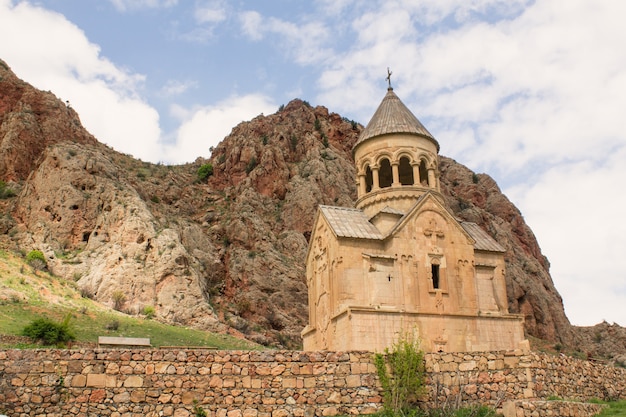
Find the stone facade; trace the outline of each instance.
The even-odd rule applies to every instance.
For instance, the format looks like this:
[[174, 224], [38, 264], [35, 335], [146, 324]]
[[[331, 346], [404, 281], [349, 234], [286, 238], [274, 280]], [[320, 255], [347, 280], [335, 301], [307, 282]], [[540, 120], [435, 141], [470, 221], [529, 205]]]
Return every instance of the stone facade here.
[[444, 203], [440, 190], [438, 164], [439, 143], [405, 106], [390, 88], [369, 124], [363, 131], [353, 150], [357, 169], [358, 197], [355, 208], [320, 206], [312, 231], [306, 265], [309, 300], [309, 323], [302, 333], [305, 350], [361, 350], [382, 351], [393, 343], [401, 332], [417, 332], [426, 351], [447, 352], [502, 350], [526, 347], [522, 316], [509, 313], [505, 277], [504, 248], [476, 224], [457, 220]]
[[[12, 417], [40, 416], [55, 417], [79, 416], [143, 417], [166, 416], [185, 417], [193, 415], [194, 406], [200, 406], [210, 417], [264, 417], [357, 415], [372, 413], [380, 409], [382, 400], [371, 352], [219, 351], [197, 349], [167, 350], [80, 349], [76, 350], [0, 350], [0, 412]], [[428, 392], [422, 400], [423, 407], [450, 405], [488, 404], [495, 407], [507, 417], [542, 416], [591, 416], [600, 407], [582, 402], [593, 398], [604, 399], [626, 398], [626, 370], [571, 358], [518, 351], [426, 354]], [[565, 401], [545, 401], [556, 396]]]

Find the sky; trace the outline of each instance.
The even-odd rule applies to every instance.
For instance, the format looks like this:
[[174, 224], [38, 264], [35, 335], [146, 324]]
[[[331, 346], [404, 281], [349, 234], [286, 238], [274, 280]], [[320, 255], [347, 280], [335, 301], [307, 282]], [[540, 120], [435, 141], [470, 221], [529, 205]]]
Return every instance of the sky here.
[[68, 102], [79, 113], [83, 125], [100, 141], [144, 161], [178, 164], [209, 157], [212, 149], [239, 123], [274, 111], [296, 97], [366, 125], [386, 93], [388, 67], [395, 92], [442, 145], [440, 153], [494, 178], [523, 214], [551, 265], [551, 274], [573, 325], [593, 325], [604, 320], [626, 326], [626, 195], [626, 24], [626, 1], [616, 0], [300, 0], [0, 0], [0, 56], [21, 79]]

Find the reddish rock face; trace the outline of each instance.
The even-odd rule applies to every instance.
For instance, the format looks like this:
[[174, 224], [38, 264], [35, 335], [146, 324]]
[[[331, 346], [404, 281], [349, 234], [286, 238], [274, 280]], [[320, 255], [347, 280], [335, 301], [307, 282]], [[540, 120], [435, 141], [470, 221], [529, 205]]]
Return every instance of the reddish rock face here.
[[[0, 221], [2, 246], [44, 250], [55, 273], [78, 282], [82, 289], [100, 301], [113, 305], [112, 292], [118, 288], [126, 293], [125, 308], [132, 314], [147, 305], [155, 308], [157, 316], [164, 320], [214, 330], [228, 331], [261, 343], [297, 348], [301, 342], [299, 333], [308, 320], [304, 262], [313, 219], [318, 205], [353, 206], [356, 197], [355, 174], [351, 150], [363, 126], [300, 100], [293, 100], [278, 112], [239, 124], [214, 150], [210, 159], [179, 166], [164, 166], [145, 163], [116, 152], [98, 142], [81, 125], [76, 113], [50, 93], [38, 91], [19, 79], [0, 60], [0, 179], [17, 183], [20, 195], [2, 203], [12, 215]], [[442, 191], [448, 204], [460, 218], [478, 223], [506, 248], [509, 311], [525, 314], [527, 331], [530, 335], [567, 345], [575, 338], [549, 274], [549, 264], [518, 209], [501, 192], [490, 176], [474, 173], [449, 158], [440, 157]], [[196, 170], [204, 163], [212, 163], [215, 173], [204, 183], [197, 180]]]
[[49, 146], [66, 140], [86, 144], [94, 144], [98, 141], [82, 127], [77, 113], [68, 105], [63, 103], [50, 92], [43, 92], [35, 89], [15, 76], [4, 61], [0, 60], [0, 177], [5, 181], [17, 181], [26, 179], [43, 151]]

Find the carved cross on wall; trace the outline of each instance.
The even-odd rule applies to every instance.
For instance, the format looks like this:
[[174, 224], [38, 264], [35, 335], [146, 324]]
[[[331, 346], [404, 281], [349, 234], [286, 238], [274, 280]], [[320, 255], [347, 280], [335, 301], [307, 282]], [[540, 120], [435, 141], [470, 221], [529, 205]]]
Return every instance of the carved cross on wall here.
[[442, 239], [445, 237], [443, 230], [442, 230], [438, 227], [436, 221], [432, 219], [429, 223], [429, 227], [424, 230], [424, 235], [429, 238], [431, 238], [431, 242], [433, 246], [436, 246], [437, 242], [437, 238]]

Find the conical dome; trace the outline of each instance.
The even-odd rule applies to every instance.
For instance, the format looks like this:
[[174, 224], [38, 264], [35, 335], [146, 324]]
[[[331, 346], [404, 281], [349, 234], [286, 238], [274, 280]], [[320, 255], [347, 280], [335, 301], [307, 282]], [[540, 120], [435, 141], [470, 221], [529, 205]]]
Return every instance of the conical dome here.
[[439, 144], [412, 112], [403, 103], [390, 86], [387, 93], [368, 124], [361, 134], [354, 147], [369, 139], [382, 135], [400, 133], [415, 134], [427, 138], [434, 142], [439, 150]]

